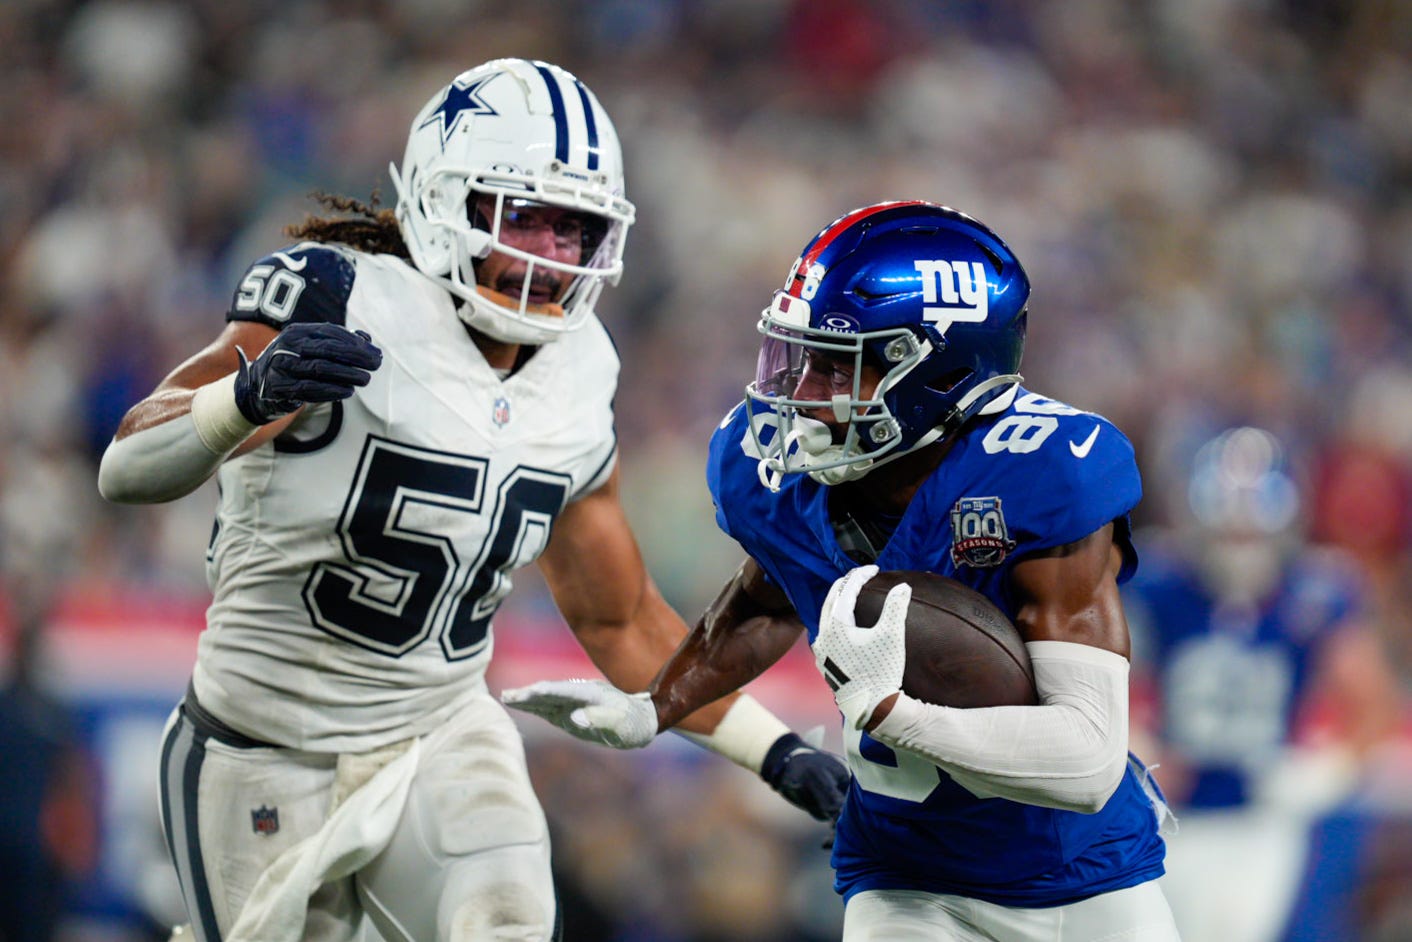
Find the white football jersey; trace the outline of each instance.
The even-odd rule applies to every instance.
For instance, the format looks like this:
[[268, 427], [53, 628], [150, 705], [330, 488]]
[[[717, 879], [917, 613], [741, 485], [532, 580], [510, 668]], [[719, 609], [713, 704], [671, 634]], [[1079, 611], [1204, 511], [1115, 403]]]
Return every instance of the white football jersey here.
[[310, 406], [278, 440], [225, 463], [219, 471], [220, 503], [207, 566], [214, 598], [199, 645], [194, 684], [200, 703], [239, 732], [280, 745], [314, 751], [360, 751], [423, 733], [445, 720], [460, 699], [480, 688], [493, 649], [490, 618], [511, 587], [510, 572], [538, 557], [563, 506], [607, 481], [617, 454], [612, 407], [618, 372], [618, 354], [597, 319], [541, 349], [505, 381], [488, 366], [456, 314], [451, 295], [400, 260], [305, 243], [276, 253], [250, 269], [231, 315], [279, 325], [290, 320], [331, 320], [368, 333], [385, 357], [369, 384], [341, 403]]

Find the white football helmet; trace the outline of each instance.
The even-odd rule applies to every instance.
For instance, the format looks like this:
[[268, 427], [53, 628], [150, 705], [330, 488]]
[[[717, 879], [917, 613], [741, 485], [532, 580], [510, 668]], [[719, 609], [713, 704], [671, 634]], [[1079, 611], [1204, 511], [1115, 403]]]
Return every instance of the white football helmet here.
[[[571, 73], [545, 62], [500, 58], [466, 71], [431, 97], [412, 122], [402, 169], [388, 166], [398, 197], [396, 217], [415, 266], [465, 302], [458, 309], [467, 324], [505, 343], [543, 344], [585, 324], [605, 283], [616, 283], [621, 273], [625, 236], [635, 217], [635, 208], [625, 197], [621, 147], [613, 123], [591, 91]], [[506, 206], [544, 204], [584, 214], [583, 256], [576, 265], [542, 257], [501, 241], [501, 222]], [[476, 283], [476, 263], [494, 251], [525, 262], [527, 266], [519, 292], [500, 290]], [[547, 274], [569, 281], [555, 303], [531, 301], [530, 281]], [[494, 212], [479, 210], [491, 200]]]

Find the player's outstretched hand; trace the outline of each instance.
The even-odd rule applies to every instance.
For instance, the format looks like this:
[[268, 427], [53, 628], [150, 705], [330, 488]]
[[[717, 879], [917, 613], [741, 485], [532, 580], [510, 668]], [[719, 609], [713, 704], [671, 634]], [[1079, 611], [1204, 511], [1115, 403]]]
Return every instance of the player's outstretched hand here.
[[878, 624], [863, 628], [856, 623], [855, 608], [861, 588], [879, 571], [877, 565], [855, 568], [833, 584], [822, 607], [819, 632], [813, 644], [816, 665], [833, 691], [837, 704], [847, 723], [862, 729], [880, 702], [900, 690], [905, 666], [905, 623], [912, 588], [905, 583], [898, 584], [887, 595]]
[[835, 822], [840, 812], [849, 787], [850, 775], [848, 767], [840, 758], [811, 744], [791, 731], [777, 739], [766, 755], [760, 773], [762, 779], [788, 801], [820, 821]]
[[243, 416], [252, 423], [262, 425], [294, 411], [305, 403], [334, 401], [348, 398], [356, 387], [368, 385], [371, 372], [381, 367], [382, 355], [367, 333], [328, 323], [296, 323], [286, 326], [252, 363], [238, 347], [240, 364], [235, 382], [235, 401]]
[[538, 682], [524, 687], [503, 690], [500, 701], [507, 706], [537, 715], [581, 739], [621, 749], [640, 748], [651, 742], [658, 732], [658, 719], [656, 709], [648, 693], [629, 694], [602, 680], [576, 679]]

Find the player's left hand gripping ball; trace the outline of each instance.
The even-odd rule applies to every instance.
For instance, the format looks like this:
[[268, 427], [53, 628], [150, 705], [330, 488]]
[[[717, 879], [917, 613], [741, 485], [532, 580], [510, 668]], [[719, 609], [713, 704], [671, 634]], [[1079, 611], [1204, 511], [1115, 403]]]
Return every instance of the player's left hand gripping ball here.
[[622, 749], [639, 748], [647, 745], [658, 733], [658, 717], [648, 692], [629, 694], [604, 681], [579, 679], [538, 682], [525, 687], [508, 689], [502, 692], [501, 701], [507, 706], [535, 714], [581, 739]]
[[855, 608], [861, 588], [879, 571], [877, 566], [864, 566], [852, 570], [833, 584], [822, 607], [819, 631], [813, 645], [816, 665], [834, 692], [836, 702], [846, 721], [855, 728], [863, 728], [880, 702], [901, 689], [905, 663], [905, 623], [912, 587], [901, 582], [888, 593], [878, 623], [870, 628], [856, 624]]

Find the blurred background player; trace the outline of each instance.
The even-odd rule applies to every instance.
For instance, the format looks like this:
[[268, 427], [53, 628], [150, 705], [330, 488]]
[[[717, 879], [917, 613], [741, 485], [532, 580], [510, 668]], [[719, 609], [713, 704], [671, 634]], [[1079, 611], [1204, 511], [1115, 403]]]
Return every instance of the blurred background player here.
[[[560, 937], [547, 831], [513, 723], [485, 687], [493, 614], [511, 587], [510, 572], [537, 559], [563, 616], [596, 665], [621, 686], [643, 687], [687, 631], [651, 583], [620, 506], [613, 406], [619, 360], [593, 309], [604, 285], [617, 280], [634, 206], [625, 199], [620, 146], [612, 123], [592, 93], [570, 73], [542, 62], [505, 58], [465, 71], [432, 96], [412, 122], [403, 165], [390, 171], [399, 196], [395, 214], [336, 197], [326, 201], [352, 217], [310, 220], [291, 232], [305, 240], [257, 260], [239, 283], [222, 336], [176, 369], [125, 417], [100, 466], [99, 487], [110, 500], [147, 503], [183, 497], [216, 471], [222, 496], [207, 560], [214, 596], [190, 688], [166, 730], [161, 761], [163, 819], [197, 939], [354, 939], [366, 912], [387, 940], [546, 940]], [[721, 702], [687, 723], [700, 741], [755, 772], [821, 820], [834, 817], [848, 774], [840, 761], [805, 744], [751, 698]]]
[[1280, 938], [1304, 864], [1307, 823], [1349, 788], [1361, 757], [1390, 735], [1396, 720], [1396, 689], [1368, 623], [1366, 588], [1348, 555], [1307, 542], [1304, 486], [1283, 443], [1264, 428], [1238, 427], [1224, 431], [1197, 448], [1175, 530], [1143, 532], [1143, 566], [1124, 594], [1135, 632], [1140, 709], [1133, 733], [1140, 749], [1161, 765], [1161, 780], [1182, 824], [1169, 844], [1170, 863], [1164, 885], [1185, 938], [1261, 942]]
[[24, 612], [12, 649], [0, 652], [9, 657], [0, 666], [0, 793], [0, 874], [0, 940], [7, 942], [48, 942], [61, 937], [62, 913], [69, 907], [80, 880], [96, 866], [99, 841], [97, 808], [99, 791], [94, 760], [78, 739], [75, 713], [47, 686], [39, 661], [39, 642], [47, 611], [33, 608]]
[[[746, 563], [645, 694], [627, 694], [600, 681], [550, 681], [503, 692], [503, 702], [541, 715], [573, 734], [621, 748], [643, 746], [662, 728], [746, 682], [779, 658], [806, 627], [816, 663], [843, 716], [843, 737], [853, 778], [834, 844], [835, 889], [845, 899], [844, 942], [924, 942], [945, 939], [1172, 942], [1178, 935], [1159, 885], [1165, 849], [1158, 829], [1167, 811], [1141, 762], [1128, 752], [1129, 638], [1118, 589], [1137, 566], [1129, 517], [1142, 492], [1131, 444], [1110, 421], [1022, 388], [1019, 370], [1027, 333], [1030, 281], [1018, 257], [992, 230], [964, 213], [921, 200], [864, 206], [834, 220], [807, 244], [757, 324], [763, 339], [755, 380], [712, 437], [706, 470], [720, 525], [749, 554]], [[855, 624], [857, 593], [878, 570], [931, 570], [980, 590], [1015, 622], [1033, 662], [1039, 704], [963, 710], [927, 704], [901, 693], [908, 586], [892, 589], [876, 626]]]

